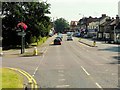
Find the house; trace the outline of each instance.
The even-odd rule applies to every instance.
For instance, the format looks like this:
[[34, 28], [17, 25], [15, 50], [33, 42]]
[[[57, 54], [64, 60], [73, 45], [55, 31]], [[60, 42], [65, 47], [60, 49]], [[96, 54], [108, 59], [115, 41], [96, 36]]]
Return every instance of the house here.
[[90, 16], [88, 18], [86, 17], [82, 17], [84, 18], [80, 19], [78, 24], [82, 33], [84, 32], [84, 34], [87, 34], [89, 29], [94, 27], [92, 26], [94, 22], [98, 21], [98, 18], [96, 17], [94, 18]]
[[102, 14], [102, 17], [99, 18], [99, 28], [97, 34], [97, 39], [102, 40], [104, 40], [104, 34], [105, 30], [106, 20], [109, 19], [109, 16], [106, 16], [106, 14]]
[[76, 32], [74, 31], [79, 30], [78, 23], [78, 21], [71, 21], [70, 24], [70, 31], [72, 32]]
[[95, 21], [94, 21], [90, 23], [89, 22], [87, 35], [89, 37], [94, 37], [95, 38], [96, 37], [97, 39], [96, 35], [97, 37], [97, 32], [99, 28], [99, 21], [97, 20]]
[[118, 43], [119, 42], [120, 43], [119, 39], [120, 41], [120, 19], [118, 15], [116, 15], [116, 19], [110, 24], [111, 28], [111, 37], [112, 35], [111, 39], [115, 42], [113, 43]]

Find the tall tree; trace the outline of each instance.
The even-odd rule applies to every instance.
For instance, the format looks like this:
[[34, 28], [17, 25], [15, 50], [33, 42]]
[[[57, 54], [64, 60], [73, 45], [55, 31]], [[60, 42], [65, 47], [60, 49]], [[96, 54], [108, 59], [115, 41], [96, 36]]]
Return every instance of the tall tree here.
[[55, 31], [58, 32], [64, 32], [65, 28], [68, 28], [69, 26], [68, 20], [67, 22], [64, 18], [60, 18], [58, 19], [54, 22], [55, 26], [54, 24], [55, 28]]
[[26, 41], [30, 43], [31, 43], [30, 40], [31, 37], [36, 37], [37, 39], [41, 36], [42, 37], [47, 36], [49, 32], [51, 26], [50, 25], [50, 17], [46, 16], [46, 14], [50, 14], [49, 7], [50, 9], [50, 4], [48, 4], [45, 2], [3, 2], [2, 5], [2, 14], [4, 17], [2, 20], [3, 40], [3, 44], [10, 45], [14, 45], [14, 44], [16, 45], [20, 43], [18, 42], [19, 36], [17, 36], [16, 27], [17, 24], [22, 21], [22, 22], [26, 23], [28, 27], [26, 31], [24, 32], [28, 33], [26, 35]]

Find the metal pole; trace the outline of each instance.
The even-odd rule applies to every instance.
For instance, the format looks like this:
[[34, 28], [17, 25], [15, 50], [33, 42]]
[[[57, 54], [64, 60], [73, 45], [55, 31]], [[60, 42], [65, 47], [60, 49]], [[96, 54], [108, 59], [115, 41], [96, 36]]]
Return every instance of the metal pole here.
[[[21, 54], [25, 53], [24, 52], [24, 47], [25, 49], [24, 43], [25, 39], [24, 41], [25, 37], [25, 36], [26, 35], [22, 34], [21, 39]], [[22, 30], [22, 33], [24, 33], [24, 30]]]
[[23, 34], [21, 37], [21, 54], [23, 54]]
[[23, 36], [23, 54], [25, 51], [25, 36]]

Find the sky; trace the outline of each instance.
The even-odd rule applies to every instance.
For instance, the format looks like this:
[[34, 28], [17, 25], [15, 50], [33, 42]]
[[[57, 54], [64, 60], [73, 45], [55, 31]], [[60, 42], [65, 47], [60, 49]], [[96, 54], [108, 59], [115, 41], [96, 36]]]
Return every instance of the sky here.
[[118, 14], [118, 3], [120, 0], [46, 0], [47, 2], [51, 4], [51, 9], [50, 7], [51, 14], [50, 16], [55, 19], [63, 17], [61, 18], [63, 18], [70, 22], [71, 21], [77, 21], [83, 17], [83, 16], [86, 17], [92, 16], [93, 17], [100, 17], [102, 13], [103, 14], [106, 14], [107, 16], [114, 17]]

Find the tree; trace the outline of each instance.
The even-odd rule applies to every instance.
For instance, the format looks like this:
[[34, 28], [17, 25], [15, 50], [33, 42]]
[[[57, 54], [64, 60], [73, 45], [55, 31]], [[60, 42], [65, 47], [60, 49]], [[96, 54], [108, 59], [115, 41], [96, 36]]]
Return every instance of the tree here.
[[31, 43], [31, 39], [32, 37], [36, 37], [36, 39], [40, 39], [38, 38], [41, 37], [47, 36], [50, 30], [51, 26], [50, 22], [50, 17], [46, 16], [46, 14], [50, 14], [49, 7], [50, 9], [50, 4], [48, 4], [45, 2], [3, 2], [2, 5], [2, 14], [4, 17], [2, 20], [2, 28], [3, 34], [2, 32], [3, 40], [3, 46], [5, 45], [9, 46], [7, 45], [16, 45], [20, 44], [19, 39], [20, 39], [18, 35], [16, 34], [19, 32], [15, 31], [18, 29], [16, 27], [18, 23], [22, 21], [22, 22], [26, 23], [28, 27], [26, 31], [25, 30], [26, 34], [26, 42]]
[[64, 18], [60, 18], [58, 19], [54, 22], [55, 26], [54, 24], [55, 30], [57, 32], [62, 32], [60, 33], [64, 32], [65, 28], [69, 28], [69, 24]]

